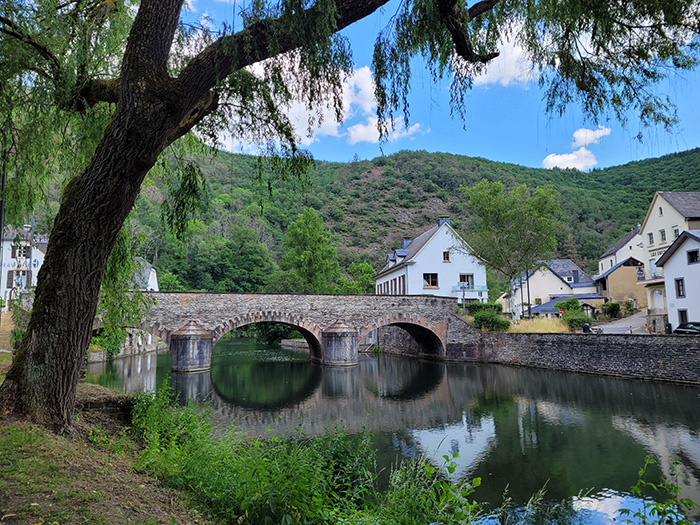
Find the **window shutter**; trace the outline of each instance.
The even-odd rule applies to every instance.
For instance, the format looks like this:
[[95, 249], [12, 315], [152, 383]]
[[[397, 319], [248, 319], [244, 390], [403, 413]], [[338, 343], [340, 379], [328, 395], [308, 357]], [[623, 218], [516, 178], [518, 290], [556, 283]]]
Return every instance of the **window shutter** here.
[[7, 274], [7, 288], [8, 290], [12, 288], [13, 286], [13, 272], [11, 269]]
[[32, 285], [32, 274], [31, 270], [28, 270], [27, 272], [27, 276], [26, 287], [31, 287]]
[[25, 248], [25, 250], [26, 258], [30, 260], [31, 262], [32, 249], [30, 245]]
[[17, 257], [17, 251], [16, 246], [13, 245], [11, 249], [11, 258], [16, 259]]

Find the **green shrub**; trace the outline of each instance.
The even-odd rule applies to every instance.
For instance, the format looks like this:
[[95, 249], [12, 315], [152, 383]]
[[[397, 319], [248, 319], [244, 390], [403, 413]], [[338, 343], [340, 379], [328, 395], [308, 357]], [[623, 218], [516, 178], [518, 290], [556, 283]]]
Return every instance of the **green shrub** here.
[[563, 319], [567, 324], [570, 330], [582, 329], [583, 325], [587, 323], [591, 326], [593, 319], [585, 314], [580, 310], [570, 309], [572, 310], [564, 310], [564, 314], [562, 316]]
[[565, 311], [581, 311], [581, 306], [578, 299], [576, 297], [572, 297], [567, 300], [555, 303], [555, 308], [563, 309]]
[[476, 302], [472, 303], [467, 303], [466, 308], [469, 314], [470, 315], [474, 316], [478, 313], [488, 311], [493, 312], [498, 314], [502, 313], [503, 307], [500, 303], [481, 303]]
[[603, 313], [611, 318], [615, 318], [617, 317], [621, 307], [619, 303], [615, 302], [607, 302], [600, 306]]
[[475, 314], [473, 323], [475, 327], [480, 329], [484, 328], [490, 332], [507, 331], [510, 326], [510, 322], [507, 320], [502, 318], [501, 315], [494, 310], [484, 310]]

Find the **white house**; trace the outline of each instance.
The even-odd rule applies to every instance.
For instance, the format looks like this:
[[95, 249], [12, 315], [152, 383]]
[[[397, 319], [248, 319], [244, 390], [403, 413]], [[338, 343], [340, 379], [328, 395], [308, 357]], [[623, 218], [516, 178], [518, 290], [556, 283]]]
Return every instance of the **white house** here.
[[663, 270], [658, 267], [657, 261], [670, 247], [673, 242], [678, 239], [683, 231], [700, 229], [700, 192], [657, 192], [654, 196], [640, 230], [641, 238], [644, 248], [642, 260], [645, 266], [645, 272], [638, 284], [645, 287], [647, 298], [647, 321], [651, 332], [662, 333], [668, 320], [666, 307], [667, 303], [666, 292], [672, 289], [666, 289]]
[[666, 292], [668, 321], [674, 330], [679, 324], [689, 321], [700, 321], [700, 229], [683, 231], [669, 248], [657, 261], [657, 266], [663, 268]]
[[136, 256], [135, 261], [137, 268], [134, 275], [134, 280], [137, 288], [143, 291], [159, 291], [158, 279], [156, 270], [154, 266], [144, 259]]
[[0, 281], [0, 298], [2, 298], [3, 309], [8, 309], [10, 301], [16, 299], [21, 290], [36, 286], [38, 272], [44, 261], [46, 243], [43, 237], [30, 235], [28, 229], [18, 229], [11, 227], [6, 227], [2, 236], [2, 245], [0, 257], [3, 272]]
[[554, 299], [559, 298], [577, 297], [588, 302], [602, 302], [602, 297], [598, 296], [595, 281], [570, 259], [555, 259], [528, 274], [523, 274], [522, 279], [517, 282], [514, 287], [514, 307], [523, 315], [527, 315], [529, 303], [530, 310], [535, 316], [538, 312], [538, 306], [545, 305]]
[[598, 267], [598, 272], [600, 276], [615, 266], [627, 260], [631, 257], [639, 261], [643, 261], [644, 251], [642, 238], [639, 232], [642, 226], [639, 223], [637, 227], [624, 234], [599, 258]]
[[469, 302], [487, 302], [488, 294], [485, 266], [470, 254], [468, 245], [451, 226], [449, 218], [441, 218], [437, 225], [412, 240], [404, 240], [401, 248], [387, 255], [386, 265], [374, 276], [376, 294], [393, 295], [416, 295], [423, 294], [452, 297]]

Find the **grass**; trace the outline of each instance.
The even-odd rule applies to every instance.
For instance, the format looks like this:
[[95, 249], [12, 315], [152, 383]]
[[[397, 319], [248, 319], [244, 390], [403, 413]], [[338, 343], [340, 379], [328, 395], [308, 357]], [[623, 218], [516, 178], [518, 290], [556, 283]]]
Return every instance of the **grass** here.
[[567, 333], [570, 331], [567, 324], [563, 320], [559, 319], [540, 317], [535, 317], [531, 319], [521, 319], [519, 322], [517, 327], [513, 326], [508, 330], [509, 332], [520, 333]]
[[[165, 488], [155, 479], [136, 472], [132, 467], [138, 456], [139, 446], [127, 433], [121, 422], [106, 414], [94, 385], [89, 385], [89, 394], [85, 396], [82, 383], [79, 388], [76, 432], [70, 436], [58, 436], [38, 426], [23, 420], [0, 418], [0, 520], [3, 524], [77, 524], [81, 523], [104, 524], [209, 523], [205, 519], [188, 511], [183, 502], [185, 498], [171, 488]], [[123, 397], [103, 388], [100, 398], [105, 405]], [[88, 410], [85, 405], [97, 407]]]

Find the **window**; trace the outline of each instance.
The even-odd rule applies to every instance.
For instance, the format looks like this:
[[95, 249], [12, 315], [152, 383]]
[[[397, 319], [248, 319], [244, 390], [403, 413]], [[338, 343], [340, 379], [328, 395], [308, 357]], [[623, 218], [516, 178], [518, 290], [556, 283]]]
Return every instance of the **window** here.
[[12, 258], [21, 259], [26, 258], [30, 258], [31, 254], [31, 247], [27, 245], [22, 245], [18, 246], [13, 246], [11, 256]]
[[460, 274], [459, 278], [459, 282], [462, 283], [466, 283], [467, 290], [468, 289], [474, 289], [474, 278], [473, 274]]
[[663, 216], [663, 211], [662, 207], [660, 207], [658, 208], [659, 214], [659, 216]]
[[542, 298], [537, 297], [536, 299], [535, 297], [535, 304], [537, 305], [541, 305], [542, 303]]
[[688, 264], [694, 264], [700, 262], [700, 250], [696, 249], [695, 250], [691, 250], [687, 252], [687, 260]]
[[679, 324], [687, 323], [688, 321], [688, 317], [687, 310], [678, 310]]
[[443, 262], [450, 262], [450, 252], [448, 251], [444, 251], [443, 254]]
[[652, 232], [648, 233], [648, 243], [649, 245], [653, 245], [654, 243], [654, 237]]
[[666, 234], [665, 229], [662, 229], [659, 231], [660, 235], [660, 242], [665, 242], [666, 240]]
[[438, 273], [423, 273], [423, 288], [438, 288]]
[[679, 279], [675, 279], [675, 283], [676, 297], [685, 297], [685, 288], [684, 279], [682, 278], [677, 278]]
[[673, 226], [672, 228], [674, 240], [678, 238], [680, 234], [680, 232], [678, 226]]

